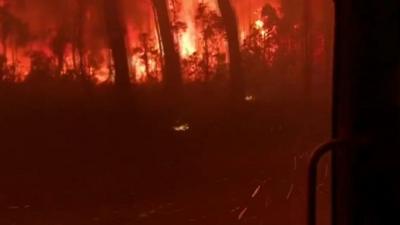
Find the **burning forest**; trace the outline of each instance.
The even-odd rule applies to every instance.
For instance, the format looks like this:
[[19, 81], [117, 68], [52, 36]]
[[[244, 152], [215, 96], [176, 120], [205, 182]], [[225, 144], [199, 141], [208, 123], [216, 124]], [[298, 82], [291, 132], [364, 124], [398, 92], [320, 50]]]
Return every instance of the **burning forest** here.
[[[23, 1], [25, 0], [12, 1], [2, 0], [0, 4], [0, 36], [1, 40], [0, 63], [1, 82], [26, 82], [43, 79], [52, 80], [56, 79], [83, 80], [97, 84], [118, 83], [119, 78], [130, 85], [139, 85], [150, 83], [168, 82], [168, 73], [177, 73], [175, 80], [181, 80], [185, 83], [196, 82], [229, 81], [233, 76], [229, 76], [229, 62], [234, 60], [229, 53], [229, 37], [237, 34], [229, 34], [221, 12], [226, 4], [232, 4], [235, 24], [237, 28], [240, 62], [246, 74], [241, 74], [244, 80], [257, 80], [269, 74], [282, 77], [285, 72], [282, 64], [287, 65], [285, 69], [292, 68], [289, 73], [300, 73], [306, 59], [318, 66], [327, 68], [326, 64], [315, 62], [329, 55], [330, 37], [329, 30], [315, 29], [311, 32], [308, 28], [310, 21], [305, 21], [300, 12], [296, 12], [292, 9], [296, 3], [289, 1], [236, 1], [192, 0], [188, 1], [170, 0], [165, 2], [165, 9], [159, 5], [164, 1], [120, 1], [114, 2], [91, 0], [62, 0], [49, 2], [43, 0]], [[179, 71], [168, 72], [171, 62], [171, 51], [177, 53]], [[323, 20], [318, 26], [328, 25]]]

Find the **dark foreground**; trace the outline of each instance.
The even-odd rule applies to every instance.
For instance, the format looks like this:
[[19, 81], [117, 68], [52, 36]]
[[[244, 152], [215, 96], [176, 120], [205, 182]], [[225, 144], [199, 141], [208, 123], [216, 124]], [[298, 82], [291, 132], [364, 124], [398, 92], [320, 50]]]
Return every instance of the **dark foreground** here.
[[[158, 103], [163, 102], [161, 95], [140, 92], [131, 98], [120, 101], [118, 96], [100, 92], [66, 94], [62, 91], [34, 93], [24, 87], [20, 90], [2, 91], [1, 100], [1, 155], [0, 224], [9, 225], [127, 225], [131, 224], [152, 225], [181, 225], [263, 224], [302, 225], [305, 221], [305, 200], [306, 167], [311, 150], [329, 136], [329, 104], [318, 99], [310, 108], [297, 97], [267, 98], [256, 98], [234, 107], [212, 92], [200, 91], [187, 97], [186, 102], [179, 110]], [[327, 179], [324, 166], [319, 189], [324, 203], [327, 199]], [[322, 214], [325, 222], [327, 209], [322, 205]]]

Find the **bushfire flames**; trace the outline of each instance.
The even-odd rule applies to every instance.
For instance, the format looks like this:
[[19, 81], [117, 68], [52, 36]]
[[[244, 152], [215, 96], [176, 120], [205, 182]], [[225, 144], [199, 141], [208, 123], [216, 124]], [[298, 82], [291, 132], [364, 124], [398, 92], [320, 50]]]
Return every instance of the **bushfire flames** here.
[[[0, 68], [3, 74], [8, 74], [8, 79], [5, 75], [0, 79], [7, 79], [15, 81], [23, 81], [27, 78], [34, 68], [43, 70], [46, 64], [50, 70], [62, 77], [85, 75], [98, 83], [112, 82], [115, 71], [110, 51], [104, 40], [90, 41], [94, 35], [102, 36], [102, 23], [96, 23], [102, 15], [96, 15], [96, 8], [90, 5], [80, 6], [79, 1], [75, 2], [77, 12], [71, 13], [78, 18], [71, 17], [65, 21], [56, 21], [48, 28], [41, 28], [47, 33], [36, 33], [32, 30], [33, 24], [29, 21], [24, 21], [17, 12], [18, 5], [14, 5], [11, 1], [4, 0], [0, 2], [0, 34], [2, 38], [0, 60]], [[185, 81], [204, 81], [216, 76], [229, 61], [225, 30], [222, 25], [222, 21], [216, 0], [192, 0], [188, 1], [176, 0], [169, 0], [169, 15], [172, 26], [175, 43], [181, 58]], [[149, 22], [145, 29], [131, 24], [130, 19], [126, 19], [126, 44], [128, 48], [128, 58], [131, 80], [136, 83], [143, 83], [162, 80], [163, 63], [163, 51], [158, 29], [156, 16], [151, 12], [149, 18], [153, 17], [154, 22]], [[273, 64], [281, 46], [285, 44], [285, 37], [279, 35], [279, 21], [282, 17], [280, 10], [276, 4], [271, 4], [266, 1], [251, 11], [252, 18], [247, 26], [240, 26], [241, 42], [243, 57], [256, 57], [261, 58], [260, 63], [267, 65]]]

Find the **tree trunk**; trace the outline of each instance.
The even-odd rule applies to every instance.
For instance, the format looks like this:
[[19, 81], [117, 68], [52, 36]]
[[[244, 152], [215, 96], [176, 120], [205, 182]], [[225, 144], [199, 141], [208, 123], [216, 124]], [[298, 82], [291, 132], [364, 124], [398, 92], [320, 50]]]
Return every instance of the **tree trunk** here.
[[245, 87], [243, 74], [242, 59], [240, 49], [238, 28], [236, 15], [234, 10], [229, 0], [218, 0], [218, 4], [220, 9], [227, 34], [228, 43], [229, 49], [230, 67], [231, 87], [231, 97], [235, 100], [243, 100], [245, 96]]
[[56, 76], [60, 76], [63, 71], [65, 61], [64, 59], [65, 55], [65, 51], [67, 44], [66, 29], [66, 25], [62, 23], [58, 29], [57, 33], [53, 40], [52, 47], [53, 52], [55, 55], [57, 59], [57, 72]]
[[145, 70], [147, 79], [148, 79], [152, 78], [150, 76], [149, 59], [149, 52], [148, 39], [148, 35], [147, 33], [143, 33], [142, 35], [141, 33], [141, 38], [142, 46], [144, 51], [143, 58], [145, 65]]
[[83, 38], [85, 22], [85, 16], [87, 4], [85, 1], [81, 1], [78, 2], [78, 6], [77, 24], [76, 30], [77, 34], [76, 35], [76, 46], [78, 50], [79, 58], [79, 73], [81, 80], [85, 80], [86, 73], [85, 69], [84, 60], [84, 42]]
[[[206, 33], [208, 32], [204, 31], [203, 37], [204, 41], [204, 56], [203, 54], [204, 62], [204, 71], [205, 75], [204, 77], [204, 81], [209, 81], [210, 75], [209, 54], [209, 42], [208, 37]], [[203, 29], [206, 30], [207, 28]]]
[[180, 98], [182, 94], [183, 85], [182, 78], [182, 73], [179, 54], [176, 49], [173, 36], [172, 27], [170, 22], [166, 0], [153, 0], [154, 7], [157, 18], [160, 35], [161, 36], [162, 48], [164, 52], [164, 62], [165, 62], [163, 74], [163, 81], [165, 90], [170, 97], [176, 98]]
[[111, 47], [112, 56], [114, 64], [115, 72], [115, 84], [119, 90], [128, 90], [131, 85], [129, 75], [129, 67], [127, 57], [127, 51], [125, 43], [125, 30], [124, 25], [119, 8], [118, 1], [114, 1], [104, 0], [104, 4], [105, 20], [108, 34], [110, 49]]

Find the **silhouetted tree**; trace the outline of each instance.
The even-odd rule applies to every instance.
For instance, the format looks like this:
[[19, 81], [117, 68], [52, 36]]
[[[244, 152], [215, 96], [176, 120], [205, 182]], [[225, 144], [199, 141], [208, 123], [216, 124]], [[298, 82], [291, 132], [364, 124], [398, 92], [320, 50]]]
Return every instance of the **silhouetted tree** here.
[[148, 39], [148, 35], [147, 33], [143, 33], [142, 35], [141, 33], [140, 39], [143, 49], [143, 58], [142, 56], [145, 65], [146, 75], [148, 77], [150, 77], [149, 60], [149, 50]]
[[127, 51], [125, 41], [125, 29], [124, 24], [119, 7], [119, 1], [103, 0], [103, 4], [105, 15], [105, 19], [110, 47], [112, 52], [112, 56], [115, 69], [115, 83], [119, 90], [128, 90], [131, 85], [129, 75], [129, 67], [127, 57]]
[[188, 29], [188, 24], [180, 19], [180, 14], [182, 11], [182, 0], [167, 0], [168, 7], [170, 18], [170, 22], [172, 26], [172, 30], [175, 42], [179, 47], [183, 43], [179, 43], [180, 38], [183, 33]]
[[57, 75], [61, 75], [63, 69], [64, 63], [65, 50], [69, 40], [68, 37], [67, 30], [65, 25], [61, 25], [58, 29], [55, 36], [52, 41], [51, 44], [51, 49], [57, 60], [57, 72], [56, 70]]
[[235, 100], [243, 100], [245, 95], [245, 88], [242, 62], [242, 58], [240, 50], [239, 37], [238, 26], [236, 14], [229, 0], [218, 0], [218, 4], [221, 12], [227, 35], [229, 50], [230, 66], [231, 92], [231, 97]]
[[246, 65], [251, 64], [252, 67], [262, 67], [264, 71], [267, 66], [272, 66], [274, 62], [277, 51], [279, 47], [278, 40], [278, 30], [280, 22], [276, 9], [272, 7], [268, 2], [262, 9], [260, 17], [255, 23], [251, 26], [249, 34], [245, 39], [243, 45], [243, 52], [246, 63]]
[[221, 58], [220, 48], [222, 43], [221, 44], [221, 40], [224, 40], [225, 34], [226, 36], [223, 22], [221, 17], [216, 11], [211, 9], [207, 3], [202, 2], [197, 6], [196, 17], [196, 24], [201, 30], [203, 46], [202, 62], [201, 64], [204, 74], [204, 78], [206, 81], [209, 80], [211, 73], [211, 69], [216, 69], [218, 65], [218, 58]]
[[162, 48], [164, 52], [164, 62], [163, 81], [166, 92], [174, 98], [180, 98], [182, 94], [183, 84], [182, 77], [182, 73], [179, 54], [175, 46], [171, 23], [169, 17], [168, 9], [166, 0], [152, 0], [157, 18], [162, 44]]
[[3, 81], [6, 76], [8, 72], [7, 64], [7, 60], [5, 56], [1, 54], [0, 55], [0, 82]]
[[[297, 57], [302, 59], [302, 71], [299, 71], [303, 78], [303, 92], [305, 99], [309, 99], [311, 94], [312, 72], [312, 52], [313, 50], [311, 38], [311, 29], [310, 25], [312, 21], [312, 14], [311, 10], [312, 2], [309, 0], [282, 0], [282, 7], [281, 7], [283, 15], [282, 26], [281, 25], [282, 32], [286, 35], [290, 35], [298, 31], [298, 36], [294, 36], [295, 42], [301, 42], [300, 45], [301, 54], [296, 56]], [[297, 31], [293, 30], [296, 26]]]
[[30, 54], [31, 64], [31, 66], [30, 71], [27, 77], [26, 81], [32, 83], [38, 84], [42, 84], [51, 81], [54, 77], [54, 72], [52, 68], [53, 66], [51, 62], [51, 58], [44, 53], [44, 52], [39, 51], [35, 51]]
[[139, 36], [139, 41], [138, 45], [130, 50], [131, 61], [132, 71], [135, 77], [135, 82], [152, 82], [159, 81], [161, 77], [159, 73], [160, 71], [160, 52], [158, 48], [158, 44], [156, 40], [150, 37], [149, 33], [141, 33]]
[[84, 31], [86, 19], [85, 17], [86, 15], [88, 4], [87, 0], [81, 0], [77, 2], [77, 13], [75, 27], [75, 38], [74, 42], [78, 52], [79, 58], [79, 72], [81, 79], [85, 79], [86, 74], [84, 62], [85, 49], [84, 48]]
[[280, 19], [279, 19], [277, 11], [271, 4], [267, 3], [267, 5], [266, 3], [262, 9], [261, 14], [264, 24], [266, 24], [266, 26], [271, 27], [275, 26], [280, 23]]

